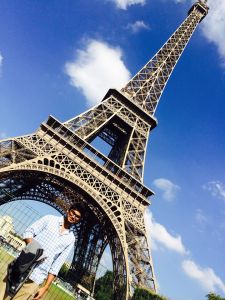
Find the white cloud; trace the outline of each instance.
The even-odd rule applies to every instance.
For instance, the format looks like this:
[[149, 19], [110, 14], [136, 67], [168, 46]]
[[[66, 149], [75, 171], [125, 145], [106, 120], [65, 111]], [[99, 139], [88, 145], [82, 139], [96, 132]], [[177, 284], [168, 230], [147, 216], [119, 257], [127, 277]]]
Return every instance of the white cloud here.
[[158, 178], [160, 179], [156, 179], [153, 181], [153, 185], [155, 186], [163, 192], [163, 198], [168, 201], [169, 201], [173, 200], [178, 190], [180, 190], [180, 187], [177, 185], [171, 182], [170, 180], [162, 178]]
[[[225, 37], [224, 39], [225, 33], [225, 1], [223, 0], [208, 0], [207, 3], [210, 9], [208, 14], [201, 24], [200, 27], [204, 36], [217, 47], [223, 66], [225, 67]], [[188, 2], [187, 1], [187, 0], [172, 0], [176, 3]], [[196, 2], [196, 0], [191, 0], [192, 3]]]
[[225, 67], [225, 13], [225, 1], [223, 0], [208, 0], [208, 4], [210, 8], [209, 12], [205, 19], [204, 20], [201, 25], [202, 31], [204, 35], [208, 40], [216, 45], [220, 56]]
[[202, 186], [203, 189], [208, 191], [212, 194], [210, 195], [223, 199], [225, 202], [225, 186], [219, 181], [212, 181]]
[[174, 236], [168, 232], [168, 231], [164, 226], [160, 224], [155, 221], [152, 215], [149, 211], [145, 211], [145, 221], [147, 233], [151, 245], [152, 245], [153, 249], [157, 249], [159, 245], [160, 246], [176, 252], [183, 255], [188, 253], [185, 248], [183, 244], [182, 239], [180, 235]]
[[70, 78], [70, 83], [75, 87], [81, 90], [90, 104], [92, 105], [101, 101], [109, 88], [122, 88], [130, 78], [130, 72], [126, 67], [122, 59], [122, 52], [120, 48], [111, 46], [104, 42], [96, 40], [88, 40], [85, 49], [81, 50], [77, 50], [76, 55], [74, 60], [66, 63], [65, 66], [65, 72]]
[[144, 21], [141, 21], [139, 20], [133, 23], [130, 23], [127, 25], [127, 29], [129, 29], [134, 33], [136, 33], [141, 30], [144, 29], [148, 30], [149, 29], [149, 25], [145, 24]]
[[225, 293], [225, 285], [221, 279], [217, 276], [212, 268], [203, 268], [197, 265], [194, 261], [190, 260], [184, 260], [182, 263], [182, 267], [185, 273], [190, 277], [197, 280], [207, 291], [215, 291], [216, 288], [220, 289], [221, 291]]
[[139, 4], [144, 5], [146, 1], [147, 0], [110, 0], [115, 3], [118, 8], [126, 10], [129, 6]]

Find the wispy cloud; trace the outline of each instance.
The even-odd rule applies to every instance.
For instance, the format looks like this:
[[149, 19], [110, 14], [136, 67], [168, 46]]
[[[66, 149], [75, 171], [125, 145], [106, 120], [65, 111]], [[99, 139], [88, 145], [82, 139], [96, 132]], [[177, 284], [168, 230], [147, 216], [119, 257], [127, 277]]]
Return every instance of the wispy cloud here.
[[[178, 253], [182, 255], [190, 255], [190, 252], [186, 250], [185, 246], [183, 244], [182, 239], [180, 235], [175, 236], [168, 232], [168, 230], [162, 225], [156, 222], [153, 217], [151, 212], [148, 209], [145, 213], [145, 221], [147, 233], [148, 238], [152, 247], [152, 249], [156, 250], [162, 247], [173, 251]], [[213, 269], [208, 267], [204, 268], [201, 267], [192, 260], [190, 259], [183, 259], [181, 266], [186, 275], [187, 275], [191, 278], [195, 279], [206, 291], [214, 291], [218, 289], [225, 293], [225, 285], [221, 278], [217, 275]], [[200, 221], [204, 220], [203, 219], [201, 214]]]
[[208, 4], [210, 8], [210, 10], [207, 16], [201, 25], [202, 31], [205, 37], [211, 42], [215, 44], [218, 50], [218, 51], [223, 63], [224, 68], [225, 66], [225, 14], [225, 1], [223, 0], [208, 0]]
[[118, 8], [126, 10], [129, 6], [139, 4], [144, 5], [146, 2], [146, 0], [110, 0], [110, 1], [115, 3]]
[[0, 66], [1, 66], [3, 61], [3, 57], [0, 51]]
[[168, 201], [172, 201], [175, 197], [176, 193], [180, 190], [180, 187], [169, 180], [164, 178], [158, 178], [160, 179], [155, 179], [153, 182], [153, 184], [156, 188], [160, 189], [163, 193], [163, 198]]
[[221, 291], [225, 293], [225, 285], [221, 279], [221, 278], [217, 276], [212, 268], [203, 268], [196, 264], [194, 261], [190, 260], [184, 260], [182, 263], [182, 267], [185, 273], [190, 277], [196, 280], [208, 291], [215, 291], [216, 289], [220, 289]]
[[1, 73], [3, 61], [3, 56], [1, 52], [0, 53], [0, 75], [1, 77]]
[[149, 211], [146, 211], [145, 216], [145, 221], [147, 233], [149, 239], [154, 249], [157, 249], [159, 245], [165, 248], [176, 252], [183, 255], [188, 253], [188, 252], [183, 244], [182, 239], [180, 235], [175, 236], [168, 232], [168, 231], [164, 226], [160, 224], [155, 221], [152, 215]]
[[195, 214], [195, 218], [198, 223], [202, 225], [208, 222], [208, 219], [207, 218], [201, 209], [197, 209]]
[[6, 132], [2, 131], [0, 131], [0, 139], [6, 139], [7, 137], [7, 136]]
[[182, 3], [186, 2], [186, 0], [174, 0], [175, 3]]
[[94, 40], [93, 39], [87, 41], [85, 48], [81, 50], [77, 50], [74, 60], [66, 63], [65, 66], [65, 71], [68, 76], [69, 74], [71, 85], [81, 90], [90, 105], [100, 102], [108, 89], [114, 87], [119, 89], [124, 86], [130, 77], [130, 72], [126, 67], [122, 59], [122, 50], [118, 47], [114, 47], [102, 41]]
[[[217, 48], [220, 57], [222, 62], [222, 66], [225, 67], [225, 37], [224, 39], [225, 33], [225, 1], [223, 0], [208, 0], [208, 5], [210, 9], [208, 14], [201, 24], [200, 27], [203, 34], [207, 39], [209, 41], [213, 43]], [[196, 2], [196, 0], [172, 0], [176, 3], [179, 3], [190, 2], [190, 4]]]
[[140, 20], [137, 21], [133, 23], [129, 23], [127, 26], [127, 29], [131, 30], [134, 33], [136, 33], [140, 31], [141, 30], [148, 30], [150, 29], [149, 25], [147, 25], [144, 21]]
[[212, 196], [217, 197], [224, 200], [225, 202], [225, 188], [224, 184], [219, 181], [212, 181], [202, 186], [203, 189], [208, 191], [210, 192]]

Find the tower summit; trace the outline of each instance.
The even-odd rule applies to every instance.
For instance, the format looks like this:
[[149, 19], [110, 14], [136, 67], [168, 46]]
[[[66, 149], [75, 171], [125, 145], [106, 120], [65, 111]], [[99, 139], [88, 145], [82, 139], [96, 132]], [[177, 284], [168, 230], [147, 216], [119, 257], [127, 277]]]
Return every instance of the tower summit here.
[[[76, 229], [77, 241], [74, 252], [73, 260], [67, 279], [72, 285], [81, 284], [93, 292], [96, 272], [105, 247], [109, 245], [112, 253], [114, 280], [114, 300], [129, 299], [132, 289], [138, 286], [144, 286], [156, 291], [156, 285], [150, 249], [148, 244], [143, 215], [150, 202], [149, 197], [154, 193], [143, 184], [143, 176], [147, 142], [150, 131], [157, 125], [154, 115], [162, 93], [173, 70], [181, 55], [198, 25], [208, 13], [208, 7], [206, 1], [200, 0], [191, 7], [185, 20], [156, 54], [121, 90], [110, 89], [100, 104], [66, 122], [62, 123], [52, 116], [33, 134], [0, 141], [0, 205], [14, 200], [31, 199], [45, 202], [64, 213], [71, 204], [77, 202], [83, 202], [86, 207], [86, 215], [82, 222]], [[105, 155], [94, 147], [92, 143], [97, 138], [103, 140], [110, 148], [109, 154]]]

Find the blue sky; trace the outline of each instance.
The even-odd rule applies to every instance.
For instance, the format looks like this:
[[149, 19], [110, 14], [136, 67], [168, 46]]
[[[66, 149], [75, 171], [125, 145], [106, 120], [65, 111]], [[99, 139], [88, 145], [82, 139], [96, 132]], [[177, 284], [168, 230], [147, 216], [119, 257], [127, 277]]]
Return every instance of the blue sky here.
[[[211, 289], [225, 297], [225, 275], [224, 271], [225, 253], [225, 181], [224, 172], [225, 124], [224, 120], [225, 102], [225, 0], [210, 0], [210, 13], [197, 29], [170, 79], [159, 104], [156, 114], [159, 124], [150, 135], [145, 170], [145, 184], [156, 192], [146, 216], [147, 231], [151, 233], [152, 252], [155, 270], [161, 293], [173, 300], [201, 300]], [[99, 102], [110, 87], [119, 88], [147, 62], [169, 37], [186, 16], [192, 1], [158, 0], [76, 0], [58, 1], [18, 0], [14, 1], [4, 0], [0, 2], [0, 137], [5, 138], [34, 132], [50, 114], [62, 121], [66, 120], [80, 113]], [[105, 255], [105, 262], [110, 256]]]

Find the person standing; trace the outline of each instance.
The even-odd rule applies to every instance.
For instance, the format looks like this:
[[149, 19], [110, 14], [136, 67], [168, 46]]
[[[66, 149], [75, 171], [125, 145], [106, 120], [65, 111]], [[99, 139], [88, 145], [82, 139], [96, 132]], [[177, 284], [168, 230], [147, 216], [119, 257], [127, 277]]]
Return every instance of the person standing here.
[[[84, 211], [82, 203], [78, 203], [72, 205], [68, 210], [65, 217], [61, 216], [61, 217], [51, 215], [47, 215], [38, 220], [26, 229], [23, 235], [24, 240], [27, 245], [35, 239], [42, 247], [44, 251], [43, 255], [45, 258], [42, 262], [35, 267], [29, 276], [29, 278], [23, 285], [13, 298], [13, 300], [26, 300], [31, 299], [36, 300], [40, 300], [47, 291], [54, 280], [63, 264], [66, 260], [75, 243], [74, 229], [74, 225], [81, 221]], [[5, 292], [7, 278], [4, 278], [0, 284], [0, 300], [6, 300], [7, 296]], [[45, 281], [44, 285], [41, 284]]]

